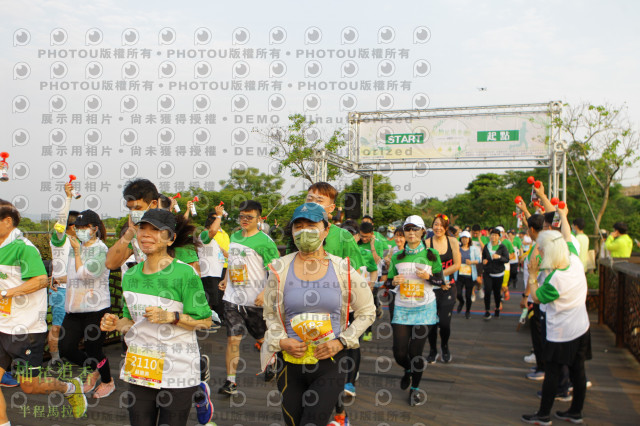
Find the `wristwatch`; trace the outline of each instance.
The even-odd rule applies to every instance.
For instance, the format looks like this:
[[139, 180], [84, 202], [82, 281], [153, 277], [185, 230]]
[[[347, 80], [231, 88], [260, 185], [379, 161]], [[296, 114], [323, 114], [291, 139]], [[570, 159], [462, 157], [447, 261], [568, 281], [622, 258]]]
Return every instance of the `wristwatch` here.
[[8, 290], [3, 290], [0, 292], [0, 296], [3, 298], [6, 298], [8, 292], [6, 291]]
[[342, 336], [337, 339], [343, 344], [344, 349], [348, 349], [347, 348], [346, 338], [345, 340]]
[[172, 323], [173, 325], [177, 325], [180, 320], [180, 313], [176, 311], [174, 313], [175, 318], [173, 322]]

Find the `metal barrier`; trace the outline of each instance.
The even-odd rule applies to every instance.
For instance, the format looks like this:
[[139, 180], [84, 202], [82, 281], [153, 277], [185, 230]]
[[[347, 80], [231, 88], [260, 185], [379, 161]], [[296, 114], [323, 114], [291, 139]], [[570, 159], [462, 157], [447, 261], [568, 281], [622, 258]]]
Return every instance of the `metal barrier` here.
[[598, 318], [599, 324], [606, 324], [614, 333], [616, 337], [616, 347], [627, 347], [639, 362], [640, 360], [640, 264], [632, 263], [631, 259], [605, 259], [600, 262], [599, 271], [600, 284]]

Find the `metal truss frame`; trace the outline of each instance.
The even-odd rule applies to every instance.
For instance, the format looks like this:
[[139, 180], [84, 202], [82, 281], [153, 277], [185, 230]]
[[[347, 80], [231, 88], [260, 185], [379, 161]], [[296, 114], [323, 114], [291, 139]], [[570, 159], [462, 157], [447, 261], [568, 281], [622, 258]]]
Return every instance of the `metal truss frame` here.
[[[516, 169], [549, 168], [549, 180], [548, 187], [550, 196], [561, 197], [566, 201], [566, 143], [561, 140], [561, 130], [556, 123], [562, 111], [562, 101], [553, 101], [546, 103], [541, 103], [447, 108], [357, 112], [348, 113], [349, 131], [348, 136], [347, 158], [329, 152], [323, 149], [317, 151], [313, 158], [314, 164], [314, 181], [327, 181], [327, 167], [330, 164], [348, 172], [360, 175], [363, 179], [363, 214], [373, 215], [373, 174], [377, 172], [411, 171], [419, 175], [432, 170], [475, 169]], [[413, 159], [372, 160], [360, 161], [359, 152], [359, 122], [380, 121], [409, 120], [430, 117], [443, 117], [510, 115], [546, 112], [550, 114], [551, 124], [548, 155], [515, 156], [511, 155], [486, 157], [429, 158]]]

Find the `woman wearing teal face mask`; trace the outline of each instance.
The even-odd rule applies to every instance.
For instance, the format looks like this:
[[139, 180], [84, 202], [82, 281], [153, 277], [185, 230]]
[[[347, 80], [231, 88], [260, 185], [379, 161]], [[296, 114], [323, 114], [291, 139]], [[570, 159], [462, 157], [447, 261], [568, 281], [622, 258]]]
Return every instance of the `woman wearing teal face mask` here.
[[[323, 249], [323, 243], [329, 232], [328, 217], [323, 207], [315, 203], [306, 203], [295, 209], [290, 225], [292, 239], [298, 251], [273, 261], [269, 266], [270, 272], [265, 291], [263, 313], [267, 328], [261, 352], [262, 369], [276, 360], [273, 355], [277, 354], [278, 379], [277, 384], [282, 396], [282, 408], [285, 425], [311, 424], [326, 426], [340, 394], [344, 388], [346, 372], [353, 367], [353, 362], [345, 355], [345, 350], [359, 347], [359, 337], [375, 319], [375, 308], [368, 282], [351, 267], [349, 260], [330, 255]], [[354, 310], [354, 320], [349, 322], [349, 308]]]
[[[109, 270], [104, 266], [108, 249], [103, 240], [106, 236], [106, 229], [98, 214], [91, 210], [85, 210], [78, 215], [75, 224], [77, 238], [70, 238], [71, 245], [74, 250], [75, 260], [75, 277], [67, 283], [65, 306], [66, 314], [61, 327], [63, 336], [59, 343], [60, 356], [77, 365], [87, 367], [89, 372], [83, 388], [84, 394], [93, 391], [93, 398], [103, 398], [110, 395], [116, 388], [110, 373], [109, 362], [102, 350], [105, 333], [100, 331], [100, 321], [104, 314], [110, 312]], [[78, 344], [84, 338], [84, 351], [78, 350]], [[102, 379], [100, 385], [96, 387], [98, 379]]]

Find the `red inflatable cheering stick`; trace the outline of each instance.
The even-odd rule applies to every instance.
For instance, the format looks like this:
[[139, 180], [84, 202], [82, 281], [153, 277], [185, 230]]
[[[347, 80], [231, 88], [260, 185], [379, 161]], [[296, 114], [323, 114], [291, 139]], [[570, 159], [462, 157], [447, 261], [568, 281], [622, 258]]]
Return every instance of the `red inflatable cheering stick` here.
[[[76, 200], [77, 199], [81, 198], [81, 194], [78, 193], [75, 189], [76, 188], [72, 188], [71, 192], [72, 198], [73, 196]], [[69, 183], [71, 183], [78, 178], [74, 175], [72, 174], [70, 175], [69, 176]]]
[[552, 205], [557, 206], [557, 208], [554, 215], [552, 223], [552, 228], [559, 228], [561, 225], [561, 221], [559, 213], [557, 209], [563, 209], [566, 207], [566, 203], [564, 201], [560, 201], [555, 197], [550, 200], [550, 201]]
[[[224, 216], [222, 217], [227, 217], [228, 215], [229, 214], [225, 211], [223, 211], [222, 215]], [[219, 206], [223, 206], [224, 204], [223, 200], [222, 202], [221, 200]]]
[[[536, 180], [533, 176], [529, 176], [527, 179], [527, 183], [534, 186], [535, 188], [539, 188], [541, 186], [541, 182]], [[535, 206], [535, 201], [537, 201], [538, 197], [536, 193], [534, 188], [532, 188], [531, 193], [531, 201]]]
[[517, 228], [521, 229], [522, 225], [522, 211], [518, 206], [522, 201], [523, 203], [523, 199], [520, 195], [516, 196], [516, 197], [514, 201], [516, 205], [516, 211], [512, 213], [514, 217], [517, 217]]
[[2, 157], [2, 161], [0, 161], [0, 181], [5, 182], [9, 180], [8, 170], [9, 166], [6, 160], [9, 156], [10, 155], [6, 152], [0, 152], [0, 157]]
[[192, 201], [191, 210], [191, 212], [192, 216], [196, 216], [197, 214], [195, 206], [195, 203], [199, 201], [199, 200], [198, 196], [195, 196]]
[[[176, 213], [179, 213], [181, 211], [179, 206], [176, 201], [176, 203], [174, 205], [174, 209]], [[173, 199], [177, 199], [181, 198], [181, 193], [177, 193], [177, 194], [170, 198]]]

